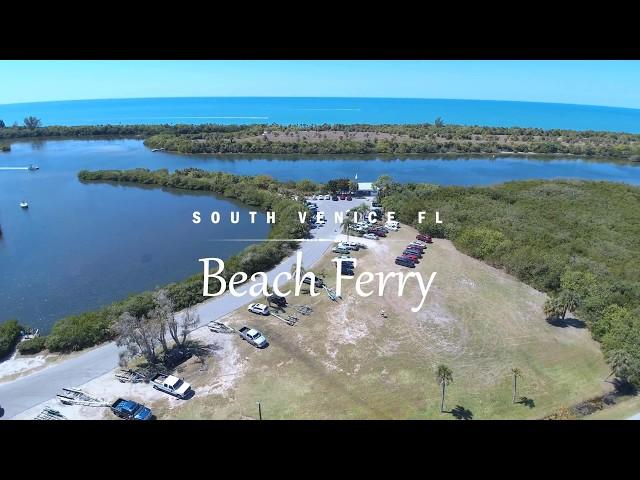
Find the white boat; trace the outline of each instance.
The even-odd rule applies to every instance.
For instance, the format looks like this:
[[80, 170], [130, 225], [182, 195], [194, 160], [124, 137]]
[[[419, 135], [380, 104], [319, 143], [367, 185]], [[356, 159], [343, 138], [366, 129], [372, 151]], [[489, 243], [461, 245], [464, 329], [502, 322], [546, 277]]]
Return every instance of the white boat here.
[[39, 170], [39, 167], [36, 165], [31, 164], [28, 168], [31, 172], [32, 171]]
[[23, 201], [24, 202], [20, 202], [20, 207], [23, 208], [28, 208], [29, 206], [29, 204], [27, 202]]

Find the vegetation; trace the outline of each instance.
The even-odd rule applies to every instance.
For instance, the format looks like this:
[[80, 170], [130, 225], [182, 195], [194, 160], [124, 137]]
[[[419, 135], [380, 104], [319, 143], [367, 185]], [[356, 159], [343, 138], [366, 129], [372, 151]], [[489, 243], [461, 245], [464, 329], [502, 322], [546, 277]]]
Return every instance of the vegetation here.
[[[529, 285], [551, 294], [544, 310], [551, 322], [573, 322], [580, 326], [580, 321], [565, 318], [572, 312], [587, 323], [594, 338], [600, 342], [606, 357], [609, 361], [625, 352], [627, 365], [616, 373], [620, 379], [640, 386], [640, 271], [636, 268], [640, 261], [640, 189], [629, 185], [603, 182], [571, 181], [519, 181], [494, 186], [469, 188], [390, 183], [382, 202], [385, 208], [394, 211], [401, 221], [415, 225], [420, 230], [433, 236], [451, 239], [459, 250], [493, 265], [501, 267]], [[439, 210], [443, 224], [435, 224], [433, 219], [417, 225], [418, 211], [432, 212]]]
[[170, 298], [165, 290], [159, 290], [153, 294], [153, 308], [145, 314], [139, 314], [135, 315], [127, 311], [121, 314], [115, 322], [114, 326], [117, 336], [117, 342], [119, 346], [125, 346], [126, 350], [123, 359], [125, 361], [141, 353], [149, 364], [155, 364], [159, 362], [158, 351], [160, 346], [163, 355], [167, 355], [170, 350], [167, 340], [168, 333], [174, 341], [176, 347], [184, 347], [188, 334], [199, 324], [199, 316], [189, 309], [182, 315], [176, 315], [175, 303]]
[[36, 117], [33, 116], [29, 116], [24, 119], [24, 126], [28, 129], [35, 129], [41, 126], [42, 123], [41, 120]]
[[513, 379], [513, 388], [512, 403], [514, 404], [516, 403], [517, 393], [517, 381], [522, 375], [522, 373], [520, 369], [516, 368], [512, 368], [511, 373], [512, 371]]
[[38, 353], [42, 351], [46, 348], [46, 337], [39, 336], [31, 339], [20, 342], [17, 346], [17, 350], [22, 354], [27, 355], [34, 354]]
[[41, 126], [40, 120], [34, 117], [26, 117], [24, 126], [0, 127], [0, 140], [33, 137], [145, 137], [145, 144], [151, 148], [160, 148], [183, 153], [219, 153], [328, 154], [440, 154], [447, 153], [470, 154], [525, 153], [533, 154], [595, 156], [640, 161], [640, 135], [617, 132], [579, 131], [554, 129], [546, 130], [535, 128], [446, 125], [439, 116], [433, 124], [393, 125], [344, 124], [300, 125], [283, 126], [262, 124], [246, 125], [104, 125], [82, 126]]
[[436, 378], [437, 382], [441, 387], [441, 400], [440, 411], [445, 412], [444, 405], [445, 407], [445, 392], [446, 386], [453, 382], [453, 377], [451, 369], [447, 365], [442, 364], [437, 367], [436, 374]]
[[[128, 344], [128, 351], [149, 352], [147, 348], [133, 340], [135, 334], [155, 328], [169, 334], [178, 346], [184, 343], [188, 326], [195, 321], [193, 317], [187, 318], [188, 324], [180, 323], [169, 313], [187, 308], [203, 301], [201, 274], [197, 274], [183, 281], [172, 283], [163, 288], [161, 292], [146, 292], [132, 296], [96, 311], [66, 317], [55, 323], [50, 334], [45, 337], [45, 347], [53, 352], [67, 352], [79, 350], [116, 338], [120, 334], [123, 344]], [[220, 173], [213, 173], [191, 168], [169, 174], [167, 170], [152, 171], [144, 169], [117, 171], [79, 172], [79, 178], [83, 181], [108, 181], [131, 182], [190, 190], [206, 190], [225, 197], [239, 200], [258, 209], [275, 211], [278, 220], [270, 231], [269, 238], [276, 239], [304, 238], [308, 236], [308, 224], [300, 224], [297, 213], [302, 207], [301, 203], [291, 198], [298, 190], [296, 182], [282, 183], [264, 175], [249, 177]], [[228, 281], [232, 274], [241, 271], [246, 272], [249, 276], [258, 271], [268, 271], [297, 248], [297, 242], [287, 240], [280, 242], [267, 242], [249, 247], [225, 261], [225, 270], [222, 276]], [[158, 333], [152, 343], [166, 348], [166, 344], [162, 344], [165, 336]], [[212, 278], [210, 285], [212, 291], [218, 287]], [[126, 341], [122, 334], [126, 329], [130, 334]], [[154, 320], [147, 325], [140, 325], [150, 319]], [[309, 182], [314, 190], [318, 186]]]
[[22, 329], [16, 320], [8, 320], [1, 324], [0, 325], [0, 359], [4, 358], [12, 352], [20, 338]]

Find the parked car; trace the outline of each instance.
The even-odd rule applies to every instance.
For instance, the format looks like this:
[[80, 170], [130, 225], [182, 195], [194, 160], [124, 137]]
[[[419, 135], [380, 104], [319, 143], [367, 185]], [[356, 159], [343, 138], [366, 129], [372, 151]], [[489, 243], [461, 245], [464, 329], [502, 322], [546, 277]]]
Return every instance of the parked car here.
[[413, 262], [409, 259], [405, 257], [399, 256], [401, 257], [396, 257], [395, 262], [395, 264], [403, 266], [410, 268], [415, 268], [415, 263]]
[[417, 255], [404, 251], [402, 256], [403, 258], [407, 258], [409, 259], [415, 263], [419, 263], [419, 258]]
[[409, 243], [409, 245], [415, 246], [424, 249], [422, 250], [426, 249], [426, 243], [419, 241], [416, 240]]
[[331, 199], [334, 201], [338, 201], [339, 199], [340, 198], [336, 195], [334, 195]]
[[418, 258], [422, 258], [422, 252], [412, 249], [405, 249], [403, 253], [405, 254], [409, 254], [417, 256]]
[[264, 348], [269, 345], [266, 338], [260, 331], [244, 326], [238, 332], [241, 337], [249, 343], [254, 346], [258, 348]]
[[[316, 288], [322, 288], [324, 285], [323, 279], [316, 277], [314, 283]], [[303, 283], [306, 284], [311, 284], [311, 279], [308, 277], [304, 277], [303, 279]]]
[[399, 229], [398, 227], [392, 224], [387, 223], [383, 226], [389, 231], [398, 231]]
[[317, 198], [318, 200], [317, 195], [314, 195], [310, 198], [313, 200], [317, 200]]
[[278, 295], [275, 292], [268, 297], [268, 301], [273, 304], [277, 306], [282, 308], [287, 306], [287, 301], [285, 297]]
[[324, 200], [331, 200], [331, 196], [329, 195], [324, 195]]
[[111, 411], [118, 417], [128, 420], [149, 420], [153, 418], [153, 414], [149, 408], [131, 400], [126, 400], [119, 397], [111, 406]]
[[347, 197], [343, 194], [341, 194], [338, 196], [339, 200], [345, 200], [346, 198]]
[[268, 306], [260, 303], [253, 303], [248, 306], [248, 311], [258, 314], [263, 315], [269, 315], [269, 311]]
[[192, 357], [192, 353], [189, 349], [185, 348], [173, 348], [164, 355], [163, 361], [164, 365], [168, 368], [173, 368], [183, 363], [187, 360]]
[[343, 242], [343, 246], [344, 246], [354, 251], [358, 251], [360, 247], [358, 243], [354, 242]]
[[386, 233], [379, 229], [373, 228], [368, 230], [368, 233], [370, 233], [374, 234], [379, 237], [386, 237]]
[[382, 204], [376, 200], [372, 202], [372, 207], [382, 207]]
[[419, 234], [415, 236], [417, 240], [422, 241], [428, 243], [433, 243], [432, 238], [428, 235], [423, 234]]
[[362, 237], [364, 238], [372, 240], [378, 240], [379, 237], [376, 235], [372, 233], [367, 233]]
[[156, 389], [177, 397], [183, 399], [191, 392], [191, 385], [183, 380], [175, 376], [162, 374], [161, 373], [155, 375], [151, 380], [152, 387]]
[[347, 195], [346, 198], [347, 201], [352, 201], [352, 199], [353, 199], [351, 195]]
[[351, 250], [345, 247], [336, 246], [332, 251], [334, 253], [344, 254], [348, 254], [352, 251]]

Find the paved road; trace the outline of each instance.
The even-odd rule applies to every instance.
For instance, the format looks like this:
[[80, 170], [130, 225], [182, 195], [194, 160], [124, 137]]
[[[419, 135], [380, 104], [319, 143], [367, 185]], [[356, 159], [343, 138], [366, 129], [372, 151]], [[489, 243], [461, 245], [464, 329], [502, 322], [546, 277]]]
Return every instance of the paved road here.
[[639, 413], [637, 414], [636, 414], [632, 416], [627, 418], [627, 420], [640, 420], [640, 413]]
[[[56, 365], [7, 383], [0, 384], [0, 408], [4, 410], [2, 418], [9, 419], [24, 411], [52, 398], [64, 387], [79, 386], [109, 372], [118, 366], [118, 347], [113, 343], [109, 343], [81, 354], [77, 357], [63, 361]], [[316, 201], [320, 210], [326, 212], [327, 224], [313, 231], [315, 240], [301, 243], [303, 265], [308, 268], [317, 262], [332, 243], [333, 238], [339, 233], [339, 226], [334, 221], [334, 212], [348, 209], [358, 205], [357, 201], [350, 202]], [[195, 309], [200, 316], [202, 325], [228, 314], [249, 302], [251, 298], [248, 291], [253, 283], [249, 282], [237, 291], [247, 292], [246, 296], [236, 297], [226, 294], [201, 303]], [[286, 259], [267, 274], [271, 286], [276, 275], [282, 272], [289, 272], [296, 259], [295, 254]]]

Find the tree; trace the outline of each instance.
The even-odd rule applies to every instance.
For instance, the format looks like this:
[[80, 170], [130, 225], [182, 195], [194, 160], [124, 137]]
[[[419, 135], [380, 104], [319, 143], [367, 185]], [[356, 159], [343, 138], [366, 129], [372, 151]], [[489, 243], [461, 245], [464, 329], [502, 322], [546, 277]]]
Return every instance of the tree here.
[[378, 196], [381, 197], [387, 194], [393, 185], [393, 181], [391, 176], [387, 175], [381, 175], [372, 185], [379, 190]]
[[180, 329], [180, 338], [181, 340], [179, 344], [180, 346], [184, 346], [186, 342], [188, 335], [199, 325], [200, 321], [200, 317], [193, 308], [187, 308], [180, 317], [179, 323]]
[[116, 343], [119, 346], [123, 346], [127, 349], [124, 354], [124, 358], [132, 358], [138, 354], [142, 354], [149, 364], [154, 364], [158, 363], [158, 358], [156, 352], [156, 348], [158, 344], [158, 323], [146, 316], [136, 317], [129, 312], [125, 312], [118, 317], [115, 323], [114, 328], [117, 336]]
[[608, 356], [608, 361], [611, 368], [611, 373], [606, 377], [607, 379], [613, 376], [622, 380], [627, 380], [632, 369], [633, 363], [633, 359], [629, 353], [623, 350], [612, 350]]
[[6, 126], [4, 121], [0, 119], [0, 128], [5, 128]]
[[440, 128], [444, 127], [444, 123], [443, 119], [439, 116], [435, 119], [434, 123], [435, 127]]
[[440, 364], [437, 368], [436, 373], [436, 379], [438, 383], [441, 387], [441, 404], [440, 411], [444, 413], [445, 394], [445, 390], [446, 386], [453, 382], [452, 372], [450, 368], [444, 364]]
[[32, 116], [31, 116], [24, 118], [24, 124], [26, 128], [31, 129], [35, 129], [41, 126], [41, 120], [36, 117]]
[[521, 378], [522, 374], [519, 368], [512, 368], [511, 373], [512, 371], [513, 379], [513, 390], [512, 403], [514, 404], [516, 403], [517, 391], [517, 378]]
[[179, 344], [176, 318], [175, 318], [173, 301], [168, 297], [165, 290], [159, 290], [153, 294], [154, 307], [149, 314], [149, 318], [157, 324], [156, 329], [159, 342], [165, 354], [168, 352], [167, 335], [167, 329], [176, 344]]
[[347, 236], [347, 241], [349, 241], [351, 228], [354, 224], [353, 220], [350, 216], [346, 215], [345, 216], [341, 224], [341, 227], [344, 233], [345, 231]]

